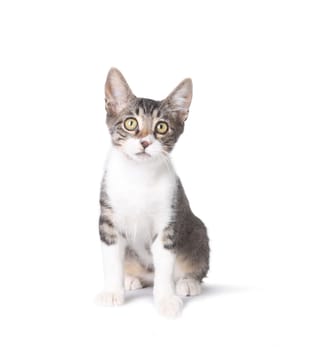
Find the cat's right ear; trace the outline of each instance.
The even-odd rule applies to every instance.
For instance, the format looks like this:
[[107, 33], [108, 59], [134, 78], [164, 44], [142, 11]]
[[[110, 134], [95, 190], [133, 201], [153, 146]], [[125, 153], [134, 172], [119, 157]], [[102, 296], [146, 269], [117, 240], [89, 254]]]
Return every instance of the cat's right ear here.
[[130, 88], [122, 74], [119, 70], [115, 68], [111, 68], [108, 73], [105, 85], [105, 97], [106, 109], [109, 114], [116, 116], [129, 105], [130, 100], [134, 98], [134, 96]]

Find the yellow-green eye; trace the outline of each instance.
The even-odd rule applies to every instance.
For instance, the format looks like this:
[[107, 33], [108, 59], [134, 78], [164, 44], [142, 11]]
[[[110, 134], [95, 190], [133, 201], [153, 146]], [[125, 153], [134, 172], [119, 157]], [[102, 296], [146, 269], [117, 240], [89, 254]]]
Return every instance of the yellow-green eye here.
[[137, 120], [134, 118], [127, 118], [124, 122], [124, 127], [129, 131], [133, 131], [137, 128], [138, 124]]
[[160, 134], [163, 134], [167, 133], [168, 129], [168, 124], [165, 122], [158, 122], [155, 128], [156, 132]]

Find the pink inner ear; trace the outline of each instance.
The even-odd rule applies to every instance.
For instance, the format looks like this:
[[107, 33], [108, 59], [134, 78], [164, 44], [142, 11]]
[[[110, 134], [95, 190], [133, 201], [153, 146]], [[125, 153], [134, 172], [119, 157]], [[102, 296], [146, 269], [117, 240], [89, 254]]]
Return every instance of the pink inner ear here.
[[113, 113], [117, 114], [124, 109], [127, 105], [130, 99], [133, 95], [127, 83], [121, 73], [116, 69], [111, 69], [108, 75], [107, 80], [105, 86], [105, 94], [106, 98], [107, 106]]
[[191, 79], [186, 79], [180, 83], [171, 94], [169, 97], [174, 110], [178, 110], [182, 112], [187, 113], [191, 103], [192, 95], [192, 84]]
[[187, 111], [190, 104], [190, 99], [188, 97], [180, 96], [181, 97], [175, 96], [174, 101], [174, 106], [179, 107], [180, 111], [181, 110]]

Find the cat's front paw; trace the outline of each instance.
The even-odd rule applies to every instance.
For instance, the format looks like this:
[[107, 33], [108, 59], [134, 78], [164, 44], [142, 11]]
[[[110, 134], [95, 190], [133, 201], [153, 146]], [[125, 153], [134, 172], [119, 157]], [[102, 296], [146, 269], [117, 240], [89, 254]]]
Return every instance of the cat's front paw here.
[[170, 295], [172, 296], [167, 296], [157, 299], [155, 303], [158, 310], [161, 315], [168, 318], [173, 318], [177, 317], [180, 313], [182, 309], [183, 302], [182, 301], [179, 297], [175, 295]]
[[108, 292], [104, 291], [97, 295], [97, 296], [95, 299], [95, 300], [98, 305], [105, 306], [115, 306], [122, 305], [124, 302], [124, 291], [122, 290], [118, 290], [120, 291], [112, 292]]

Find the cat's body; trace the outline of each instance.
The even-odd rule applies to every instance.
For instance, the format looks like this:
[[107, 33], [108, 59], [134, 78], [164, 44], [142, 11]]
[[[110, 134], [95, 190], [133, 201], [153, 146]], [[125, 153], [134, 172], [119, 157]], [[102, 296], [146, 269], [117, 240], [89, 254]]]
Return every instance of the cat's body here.
[[112, 137], [113, 145], [109, 155], [102, 183], [100, 201], [101, 206], [100, 225], [100, 235], [102, 246], [105, 277], [105, 290], [99, 298], [104, 304], [117, 305], [124, 301], [124, 289], [136, 289], [154, 283], [154, 299], [159, 309], [165, 316], [176, 316], [181, 308], [181, 300], [176, 294], [183, 296], [199, 294], [200, 290], [200, 283], [207, 273], [209, 264], [209, 252], [208, 239], [205, 226], [192, 212], [180, 181], [175, 172], [168, 155], [182, 132], [191, 98], [191, 80], [185, 80], [166, 100], [158, 101], [135, 98], [119, 70], [111, 69], [108, 75], [106, 86], [107, 123]]
[[167, 171], [165, 162], [150, 164], [146, 163], [142, 164], [135, 164], [135, 162], [124, 159], [121, 153], [115, 150], [112, 150], [107, 168], [109, 169], [105, 175], [105, 188], [114, 212], [113, 221], [119, 231], [123, 233], [126, 239], [128, 246], [136, 252], [143, 266], [153, 268], [153, 260], [149, 250], [155, 236], [165, 228], [170, 221], [172, 216], [172, 210], [171, 206], [173, 199], [176, 180], [175, 174], [171, 169]]

